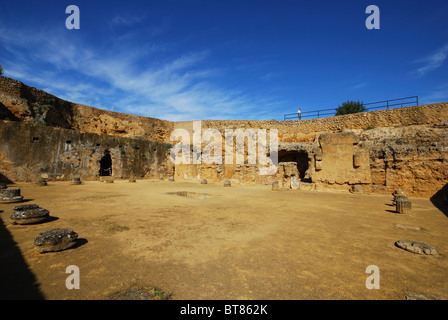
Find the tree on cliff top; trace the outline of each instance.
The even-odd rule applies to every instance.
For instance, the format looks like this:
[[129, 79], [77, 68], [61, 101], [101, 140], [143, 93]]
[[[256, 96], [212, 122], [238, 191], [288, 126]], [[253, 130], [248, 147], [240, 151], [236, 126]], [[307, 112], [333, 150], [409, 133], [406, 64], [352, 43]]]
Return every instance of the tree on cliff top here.
[[1, 63], [0, 66], [0, 76], [3, 75], [3, 69]]
[[365, 106], [364, 106], [362, 101], [348, 101], [343, 103], [339, 106], [336, 109], [336, 115], [353, 114], [351, 113], [365, 112], [366, 110]]

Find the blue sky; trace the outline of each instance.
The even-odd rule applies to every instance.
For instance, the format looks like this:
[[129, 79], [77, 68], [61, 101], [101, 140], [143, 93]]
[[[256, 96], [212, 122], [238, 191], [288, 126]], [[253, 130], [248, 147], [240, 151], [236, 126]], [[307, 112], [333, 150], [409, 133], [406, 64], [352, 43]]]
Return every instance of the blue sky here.
[[[0, 59], [5, 75], [70, 101], [109, 110], [175, 121], [213, 119], [283, 119], [283, 114], [295, 112], [300, 106], [303, 112], [336, 107], [347, 99], [368, 102], [418, 95], [421, 103], [448, 102], [448, 2], [444, 0], [419, 1], [377, 0], [265, 1], [261, 0], [153, 1], [97, 1], [73, 0], [29, 1], [15, 0], [2, 3], [0, 9]], [[380, 12], [380, 30], [368, 30], [365, 26], [367, 5], [378, 5]], [[65, 11], [68, 5], [77, 5], [80, 10], [80, 30], [69, 30], [64, 26], [68, 15]]]

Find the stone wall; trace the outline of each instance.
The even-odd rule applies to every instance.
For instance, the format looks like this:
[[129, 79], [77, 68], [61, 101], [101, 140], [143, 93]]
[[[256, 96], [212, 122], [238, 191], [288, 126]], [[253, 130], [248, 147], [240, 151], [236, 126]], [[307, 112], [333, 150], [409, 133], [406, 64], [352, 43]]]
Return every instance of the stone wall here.
[[78, 104], [63, 100], [43, 91], [26, 85], [16, 80], [0, 76], [0, 120], [18, 121], [33, 124], [76, 130], [82, 133], [92, 133], [110, 135], [132, 138], [143, 138], [151, 141], [166, 142], [173, 127], [173, 122], [148, 117], [138, 116], [103, 110]]
[[[271, 184], [277, 181], [282, 188], [295, 185], [293, 180], [298, 179], [305, 190], [352, 190], [391, 194], [396, 188], [404, 189], [411, 196], [430, 198], [448, 183], [448, 121], [437, 119], [433, 116], [422, 117], [420, 124], [402, 126], [354, 128], [346, 128], [332, 132], [313, 132], [313, 140], [304, 142], [299, 138], [292, 142], [285, 142], [279, 132], [279, 169], [275, 175], [267, 176], [258, 175], [259, 166], [247, 164], [247, 140], [244, 147], [245, 164], [228, 164], [176, 165], [175, 172], [176, 179], [181, 180], [199, 181], [204, 178], [211, 181], [219, 182], [225, 179], [229, 179], [238, 184]], [[221, 133], [223, 142], [225, 138], [225, 129], [241, 129], [245, 122], [234, 122], [202, 121], [202, 132], [213, 124], [219, 123], [222, 127], [217, 127]], [[176, 128], [192, 129], [191, 123], [185, 122]], [[443, 110], [446, 104], [425, 107], [437, 110]], [[296, 137], [301, 135], [293, 132], [300, 126], [291, 128], [289, 134]], [[225, 155], [225, 143], [222, 147], [223, 160]], [[202, 152], [207, 145], [202, 143]], [[291, 161], [296, 163], [295, 167], [290, 165]], [[421, 111], [428, 116], [431, 112]], [[422, 108], [413, 107], [414, 111]], [[229, 127], [223, 126], [227, 122]]]
[[[200, 122], [203, 129], [212, 128], [222, 130], [227, 128], [232, 129], [247, 129], [251, 128], [256, 129], [277, 129], [279, 134], [279, 141], [284, 142], [311, 142], [315, 140], [317, 134], [326, 133], [340, 132], [345, 129], [366, 129], [380, 127], [403, 127], [412, 125], [433, 124], [448, 118], [448, 103], [439, 103], [435, 104], [425, 105], [367, 112], [322, 118], [318, 119], [281, 121], [273, 120], [204, 120]], [[192, 122], [185, 121], [183, 122], [174, 123], [174, 129], [179, 128], [183, 128], [187, 130], [192, 130]]]
[[140, 177], [157, 177], [161, 174], [174, 175], [177, 180], [198, 181], [204, 178], [213, 182], [221, 182], [226, 179], [243, 184], [271, 184], [278, 181], [280, 188], [295, 188], [297, 180], [301, 189], [314, 190], [336, 189], [349, 191], [354, 187], [365, 192], [389, 193], [398, 188], [404, 189], [412, 196], [431, 197], [448, 183], [448, 103], [442, 103], [361, 113], [317, 119], [285, 121], [267, 120], [263, 121], [247, 120], [201, 120], [202, 132], [209, 128], [218, 129], [222, 136], [222, 155], [225, 156], [224, 134], [226, 129], [257, 129], [278, 130], [279, 148], [279, 166], [276, 174], [265, 176], [259, 174], [260, 167], [247, 161], [247, 151], [243, 151], [245, 158], [244, 163], [224, 164], [194, 164], [173, 166], [168, 156], [168, 143], [176, 144], [169, 139], [173, 129], [181, 128], [187, 130], [193, 137], [193, 121], [174, 122], [102, 110], [66, 101], [15, 80], [0, 76], [0, 172], [4, 178], [16, 181], [30, 181], [45, 175], [52, 179], [69, 179], [73, 176], [80, 176], [85, 179], [97, 179], [98, 161], [106, 148], [111, 151], [114, 162], [114, 174], [117, 178]]
[[154, 177], [159, 178], [160, 174], [166, 174], [170, 164], [167, 161], [167, 144], [140, 139], [135, 139], [90, 133], [81, 133], [77, 131], [40, 125], [32, 125], [21, 122], [6, 121], [0, 120], [0, 179], [4, 182], [35, 181], [42, 177], [47, 177], [51, 180], [69, 180], [76, 176], [84, 180], [94, 180], [99, 178], [99, 161], [107, 148], [111, 152], [113, 163], [113, 177], [125, 179], [132, 178], [147, 178]]
[[320, 135], [318, 141], [319, 149], [314, 155], [314, 162], [312, 168], [312, 180], [321, 183], [342, 185], [343, 184], [351, 185], [360, 184], [367, 184], [371, 183], [371, 179], [369, 161], [369, 151], [359, 146], [360, 137], [352, 132], [343, 132], [341, 133], [329, 133]]
[[370, 158], [371, 186], [373, 192], [384, 192], [389, 193], [396, 189], [404, 189], [411, 195], [430, 198], [445, 186], [448, 182], [448, 120], [443, 120], [430, 125], [416, 125], [404, 127], [383, 128], [377, 128], [360, 132], [360, 146], [369, 152]]

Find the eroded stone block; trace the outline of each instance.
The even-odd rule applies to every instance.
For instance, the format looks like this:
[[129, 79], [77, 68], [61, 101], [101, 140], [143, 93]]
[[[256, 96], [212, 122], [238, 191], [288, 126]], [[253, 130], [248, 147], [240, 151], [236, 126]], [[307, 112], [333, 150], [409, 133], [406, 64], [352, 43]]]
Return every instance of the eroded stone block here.
[[406, 239], [401, 239], [395, 243], [397, 247], [404, 249], [404, 250], [418, 254], [422, 254], [433, 255], [437, 254], [436, 248], [427, 244], [423, 242], [410, 240]]
[[8, 188], [4, 189], [0, 189], [0, 201], [5, 202], [19, 202], [23, 200], [23, 196], [21, 196], [21, 192], [19, 188]]
[[73, 247], [76, 243], [75, 241], [79, 235], [71, 229], [54, 229], [52, 230], [44, 231], [34, 238], [34, 243], [36, 250], [40, 253], [61, 251]]
[[40, 179], [35, 183], [38, 185], [42, 186], [46, 186], [48, 185], [46, 179], [42, 178]]
[[42, 208], [35, 204], [26, 204], [22, 205], [13, 207], [14, 213], [9, 217], [14, 223], [22, 225], [40, 223], [48, 220], [49, 216], [49, 210]]
[[75, 178], [73, 178], [71, 184], [74, 185], [80, 185], [82, 184], [81, 179], [82, 178], [77, 177]]
[[411, 202], [407, 197], [405, 198], [401, 198], [397, 199], [395, 203], [396, 205], [396, 212], [398, 212], [400, 214], [408, 214], [411, 212], [412, 204], [411, 206]]

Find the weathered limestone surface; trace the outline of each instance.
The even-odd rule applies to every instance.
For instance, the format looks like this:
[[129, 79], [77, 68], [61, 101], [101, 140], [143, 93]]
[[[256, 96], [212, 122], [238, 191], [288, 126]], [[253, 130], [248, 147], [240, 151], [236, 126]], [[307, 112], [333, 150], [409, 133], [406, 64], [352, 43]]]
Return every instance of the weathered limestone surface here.
[[401, 198], [396, 200], [396, 211], [400, 214], [409, 214], [411, 211], [412, 205], [410, 200], [406, 197], [407, 198]]
[[26, 204], [13, 207], [14, 213], [9, 217], [14, 223], [23, 225], [27, 224], [31, 224], [40, 223], [48, 220], [49, 216], [49, 210], [42, 208], [35, 204]]
[[173, 126], [173, 122], [153, 118], [133, 115], [103, 110], [74, 103], [60, 99], [41, 90], [28, 86], [16, 80], [0, 76], [0, 119], [15, 121], [22, 121], [30, 123], [73, 130], [83, 133], [91, 133], [99, 135], [105, 135], [131, 138], [140, 137], [150, 141], [164, 143], [172, 130]]
[[[409, 196], [430, 198], [448, 183], [448, 102], [431, 105], [385, 110], [318, 119], [298, 121], [282, 121], [206, 120], [201, 122], [202, 129], [212, 128], [220, 130], [224, 136], [224, 129], [278, 129], [279, 151], [301, 151], [307, 153], [310, 159], [307, 180], [315, 184], [314, 189], [326, 189], [351, 190], [353, 185], [362, 185], [364, 192], [371, 192], [387, 194], [398, 188], [404, 188]], [[232, 178], [244, 183], [259, 183], [269, 185], [273, 183], [277, 177], [259, 177], [251, 178], [250, 174], [240, 174], [259, 169], [254, 165], [245, 165], [244, 170], [236, 165], [198, 165], [185, 168], [181, 167], [175, 169], [181, 171], [179, 178], [193, 180], [203, 176], [207, 166], [207, 178], [219, 180]], [[192, 133], [191, 122], [175, 123], [175, 128], [182, 128]]]
[[34, 238], [34, 243], [36, 250], [40, 253], [60, 251], [73, 247], [76, 243], [75, 241], [79, 235], [71, 229], [54, 229], [52, 230], [44, 231]]
[[297, 163], [293, 162], [280, 162], [278, 166], [278, 171], [276, 177], [277, 177], [277, 181], [279, 185], [279, 188], [284, 189], [293, 189], [297, 190], [299, 187], [299, 185]]
[[134, 139], [89, 133], [81, 133], [77, 131], [38, 125], [31, 125], [23, 122], [7, 121], [0, 120], [0, 172], [6, 177], [14, 182], [27, 181], [36, 181], [44, 174], [48, 177], [48, 181], [62, 180], [69, 181], [74, 177], [80, 177], [86, 181], [99, 179], [99, 161], [107, 148], [111, 153], [113, 178], [127, 179], [131, 177], [146, 178], [157, 177], [162, 173], [166, 172], [166, 164], [167, 144], [138, 139]]
[[298, 190], [300, 187], [300, 182], [298, 177], [294, 176], [291, 177], [290, 188], [294, 190]]
[[43, 186], [47, 186], [48, 184], [46, 180], [47, 179], [42, 178], [40, 179], [35, 183], [38, 185]]
[[406, 239], [402, 239], [398, 241], [397, 240], [396, 244], [398, 247], [411, 252], [419, 254], [435, 255], [437, 252], [435, 248], [423, 242], [410, 240]]
[[[390, 193], [398, 188], [402, 188], [409, 195], [415, 197], [431, 197], [448, 183], [448, 122], [444, 120], [430, 124], [414, 125], [403, 127], [383, 127], [360, 130], [344, 130], [343, 132], [316, 134], [314, 142], [281, 142], [278, 150], [289, 151], [301, 151], [307, 153], [309, 158], [307, 174], [307, 178], [321, 188], [331, 188], [351, 190], [353, 185], [361, 185], [365, 192]], [[254, 183], [271, 184], [282, 176], [282, 168], [280, 163], [277, 177], [266, 176], [262, 177], [257, 174], [259, 167], [255, 165], [210, 165], [176, 166], [176, 174], [183, 179], [194, 179], [198, 176], [220, 181], [225, 178], [237, 179], [241, 183]]]
[[0, 202], [19, 202], [23, 200], [23, 197], [19, 188], [6, 188], [4, 189], [0, 189]]
[[81, 178], [77, 177], [75, 178], [73, 178], [71, 182], [72, 185], [81, 185], [82, 183]]
[[[265, 129], [267, 133], [278, 131], [279, 151], [285, 153], [297, 151], [306, 156], [296, 158], [298, 174], [285, 179], [282, 171], [267, 176], [260, 175], [260, 166], [248, 161], [247, 140], [243, 143], [245, 150], [233, 156], [244, 156], [244, 162], [222, 163], [207, 163], [175, 166], [169, 159], [169, 149], [177, 142], [169, 140], [172, 129], [183, 128], [193, 136], [193, 126], [191, 121], [173, 122], [110, 112], [68, 102], [14, 80], [0, 76], [0, 173], [0, 180], [23, 181], [33, 181], [45, 174], [49, 180], [69, 180], [74, 176], [81, 176], [85, 181], [98, 179], [98, 161], [106, 148], [110, 150], [113, 158], [113, 173], [115, 178], [173, 176], [178, 180], [221, 182], [229, 180], [236, 184], [259, 184], [270, 185], [276, 180], [286, 184], [291, 188], [321, 190], [332, 189], [350, 191], [357, 185], [362, 186], [363, 191], [387, 194], [400, 187], [411, 197], [431, 197], [448, 184], [448, 103], [441, 103], [298, 121], [201, 120], [202, 130], [215, 129], [222, 134], [222, 155], [225, 155], [224, 135], [226, 130], [252, 130], [248, 136], [254, 137], [258, 129]], [[219, 150], [219, 141], [208, 144], [203, 142], [201, 151]], [[290, 162], [288, 156], [279, 162]], [[211, 159], [204, 155], [204, 160]]]
[[352, 185], [352, 190], [351, 188], [350, 192], [359, 194], [363, 193], [363, 189], [361, 185]]
[[370, 168], [373, 186], [377, 186], [377, 192], [388, 193], [396, 189], [402, 189], [408, 196], [423, 197], [431, 197], [448, 183], [448, 126], [444, 120], [428, 125], [415, 125], [404, 127], [376, 128], [364, 131], [361, 135], [360, 145], [370, 152]]
[[[321, 163], [322, 169], [314, 172], [312, 176], [314, 181], [332, 184], [366, 184], [371, 182], [369, 162], [369, 153], [358, 146], [360, 140], [359, 136], [351, 132], [340, 132], [342, 133], [324, 134], [319, 136], [319, 144], [321, 151]], [[354, 165], [354, 154], [357, 158], [357, 166]]]
[[398, 189], [394, 191], [393, 196], [394, 196], [393, 203], [395, 206], [397, 199], [403, 198], [407, 198], [406, 194], [402, 189]]
[[[293, 120], [289, 121], [265, 120], [261, 121], [235, 120], [206, 120], [202, 121], [202, 128], [216, 128], [220, 130], [227, 128], [251, 128], [278, 129], [279, 141], [285, 143], [290, 142], [294, 143], [301, 142], [313, 142], [318, 134], [323, 133], [341, 132], [345, 129], [360, 131], [370, 131], [365, 128], [395, 128], [412, 126], [417, 125], [433, 125], [438, 123], [442, 120], [448, 120], [448, 103], [444, 102], [435, 104], [376, 111], [323, 118], [298, 121]], [[174, 123], [174, 128], [180, 127], [192, 131], [191, 122]]]

